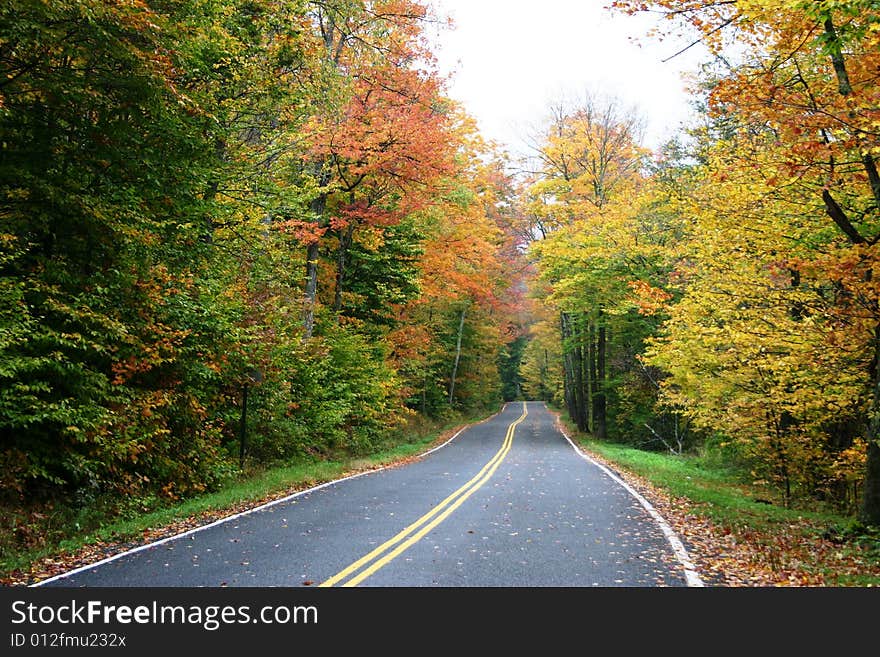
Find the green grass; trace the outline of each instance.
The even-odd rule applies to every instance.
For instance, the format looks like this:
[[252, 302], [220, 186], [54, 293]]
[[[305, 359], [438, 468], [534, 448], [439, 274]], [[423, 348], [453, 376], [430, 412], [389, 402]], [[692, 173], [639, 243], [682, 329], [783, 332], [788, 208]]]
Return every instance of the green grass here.
[[157, 508], [154, 500], [131, 501], [125, 514], [103, 512], [100, 503], [87, 511], [61, 506], [46, 523], [42, 546], [16, 551], [5, 545], [0, 561], [0, 581], [19, 583], [28, 579], [27, 572], [39, 576], [43, 561], [64, 562], [74, 560], [77, 554], [89, 553], [90, 558], [100, 558], [101, 546], [115, 546], [139, 542], [149, 532], [152, 537], [163, 530], [174, 534], [188, 524], [193, 526], [226, 515], [249, 508], [278, 497], [334, 480], [354, 472], [388, 466], [423, 453], [454, 428], [485, 418], [488, 413], [451, 419], [441, 425], [421, 425], [388, 441], [371, 454], [360, 456], [341, 456], [329, 459], [317, 459], [251, 471], [229, 482], [220, 490], [172, 504], [166, 502]]
[[745, 514], [756, 514], [772, 519], [782, 519], [794, 515], [803, 515], [803, 511], [796, 512], [767, 502], [773, 497], [772, 493], [763, 488], [743, 483], [738, 473], [728, 469], [706, 466], [699, 457], [642, 451], [631, 447], [594, 441], [583, 441], [583, 445], [588, 449], [661, 487], [676, 497], [684, 497], [701, 507], [705, 514], [717, 521], [735, 521]]

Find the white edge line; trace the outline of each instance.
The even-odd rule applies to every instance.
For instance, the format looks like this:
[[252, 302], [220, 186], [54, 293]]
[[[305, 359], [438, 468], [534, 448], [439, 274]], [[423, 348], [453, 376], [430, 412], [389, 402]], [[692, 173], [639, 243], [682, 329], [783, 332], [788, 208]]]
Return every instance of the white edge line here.
[[671, 527], [653, 505], [629, 484], [604, 465], [591, 457], [578, 447], [561, 427], [557, 423], [557, 428], [578, 454], [586, 460], [599, 468], [613, 480], [624, 488], [640, 502], [658, 524], [671, 546], [678, 560], [683, 565], [686, 582], [689, 587], [701, 587], [705, 586], [681, 541]]
[[[358, 473], [312, 487], [226, 517], [221, 518], [210, 523], [127, 550], [103, 559], [51, 577], [29, 585], [30, 588], [38, 587], [100, 566], [147, 549], [155, 547], [187, 536], [268, 508], [333, 485], [388, 469], [392, 465], [388, 465]], [[507, 406], [506, 402], [500, 411], [485, 419], [478, 422], [466, 425], [441, 444], [419, 455], [415, 458], [422, 458], [447, 446], [467, 429], [483, 422], [503, 411]]]

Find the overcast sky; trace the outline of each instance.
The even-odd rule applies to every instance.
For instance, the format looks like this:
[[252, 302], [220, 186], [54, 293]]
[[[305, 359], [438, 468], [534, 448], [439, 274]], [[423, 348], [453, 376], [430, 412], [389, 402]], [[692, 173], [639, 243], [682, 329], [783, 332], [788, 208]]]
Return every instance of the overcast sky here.
[[659, 41], [646, 37], [649, 28], [658, 24], [655, 16], [641, 15], [631, 17], [604, 9], [607, 0], [430, 0], [440, 14], [452, 16], [456, 27], [439, 33], [436, 52], [441, 71], [455, 73], [448, 95], [462, 102], [469, 114], [477, 119], [484, 136], [500, 142], [514, 152], [522, 152], [530, 126], [539, 125], [547, 107], [562, 96], [577, 96], [587, 92], [616, 98], [628, 106], [634, 106], [647, 120], [646, 145], [655, 148], [675, 133], [680, 122], [686, 120], [689, 108], [681, 72], [694, 69], [701, 54], [696, 47], [666, 63], [662, 62], [688, 43], [684, 41]]

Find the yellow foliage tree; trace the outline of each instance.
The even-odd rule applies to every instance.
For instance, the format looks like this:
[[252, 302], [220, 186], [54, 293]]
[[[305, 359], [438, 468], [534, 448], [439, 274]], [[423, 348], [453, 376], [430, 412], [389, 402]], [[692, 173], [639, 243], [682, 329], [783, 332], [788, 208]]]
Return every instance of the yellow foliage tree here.
[[[776, 440], [787, 455], [782, 462], [799, 452], [803, 468], [817, 460], [810, 453], [817, 450], [825, 458], [846, 458], [847, 478], [860, 469], [863, 483], [860, 517], [868, 523], [880, 525], [880, 296], [875, 273], [880, 222], [880, 177], [876, 164], [880, 151], [880, 95], [875, 76], [880, 64], [880, 7], [867, 0], [742, 0], [720, 3], [707, 0], [659, 0], [649, 3], [621, 0], [613, 5], [626, 11], [659, 10], [676, 24], [687, 24], [716, 55], [733, 43], [737, 49], [720, 74], [705, 80], [707, 105], [713, 121], [706, 154], [706, 177], [694, 210], [693, 255], [683, 262], [679, 273], [687, 280], [685, 298], [673, 312], [664, 346], [655, 345], [653, 359], [676, 371], [670, 384], [697, 415], [716, 409], [729, 413], [727, 429], [769, 444]], [[828, 451], [844, 432], [850, 443], [866, 445], [861, 465], [852, 459], [852, 445]]]

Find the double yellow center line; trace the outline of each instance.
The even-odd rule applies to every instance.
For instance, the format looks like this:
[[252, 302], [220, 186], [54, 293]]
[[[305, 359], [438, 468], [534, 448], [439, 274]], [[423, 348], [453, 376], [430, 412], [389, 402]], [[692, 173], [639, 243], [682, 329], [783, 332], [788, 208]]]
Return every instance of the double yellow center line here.
[[343, 570], [320, 584], [321, 587], [330, 587], [344, 581], [341, 585], [347, 587], [354, 587], [390, 562], [423, 537], [446, 518], [471, 495], [490, 479], [511, 448], [516, 426], [524, 420], [528, 413], [524, 401], [522, 415], [508, 427], [506, 436], [499, 451], [483, 467], [474, 477], [409, 526]]

